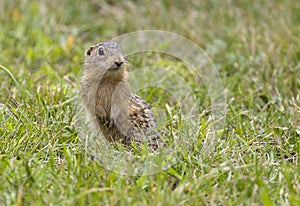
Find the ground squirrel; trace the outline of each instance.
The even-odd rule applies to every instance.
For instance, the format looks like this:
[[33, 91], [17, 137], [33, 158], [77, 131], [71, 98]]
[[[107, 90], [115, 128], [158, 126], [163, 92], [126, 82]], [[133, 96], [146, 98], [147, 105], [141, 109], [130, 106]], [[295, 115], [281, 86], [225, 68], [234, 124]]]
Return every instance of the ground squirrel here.
[[151, 110], [146, 102], [138, 96], [130, 91], [129, 85], [127, 79], [126, 61], [122, 52], [120, 45], [115, 42], [102, 42], [90, 47], [86, 53], [87, 57], [84, 64], [84, 69], [81, 84], [81, 91], [83, 103], [86, 108], [88, 116], [88, 120], [97, 128], [108, 141], [113, 142], [119, 141], [125, 145], [129, 145], [134, 142], [138, 145], [147, 143], [149, 150], [157, 150], [160, 146], [161, 139], [158, 131], [154, 131], [157, 124], [157, 122]]

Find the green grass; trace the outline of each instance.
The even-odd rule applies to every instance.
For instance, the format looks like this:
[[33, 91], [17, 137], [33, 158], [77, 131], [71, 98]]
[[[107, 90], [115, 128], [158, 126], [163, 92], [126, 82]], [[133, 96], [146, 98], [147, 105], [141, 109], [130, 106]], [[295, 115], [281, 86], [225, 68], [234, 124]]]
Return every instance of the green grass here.
[[[299, 165], [300, 143], [300, 1], [261, 1], [200, 1], [192, 4], [179, 1], [123, 1], [119, 3], [96, 1], [13, 1], [3, 0], [0, 4], [0, 91], [0, 205], [179, 205], [300, 205], [300, 169]], [[73, 103], [79, 95], [79, 83], [85, 50], [95, 43], [108, 40], [125, 33], [146, 29], [156, 29], [174, 32], [191, 40], [201, 47], [211, 58], [224, 84], [227, 99], [228, 111], [224, 118], [225, 124], [221, 134], [208, 156], [203, 152], [202, 144], [207, 133], [208, 115], [201, 113], [211, 106], [205, 86], [184, 70], [180, 62], [160, 55], [150, 54], [143, 58], [133, 55], [130, 61], [132, 68], [149, 65], [170, 67], [189, 82], [199, 104], [199, 116], [200, 124], [196, 142], [190, 152], [181, 154], [178, 162], [165, 171], [150, 176], [126, 176], [107, 170], [87, 154], [74, 124], [77, 111]], [[145, 90], [143, 98], [150, 98]]]

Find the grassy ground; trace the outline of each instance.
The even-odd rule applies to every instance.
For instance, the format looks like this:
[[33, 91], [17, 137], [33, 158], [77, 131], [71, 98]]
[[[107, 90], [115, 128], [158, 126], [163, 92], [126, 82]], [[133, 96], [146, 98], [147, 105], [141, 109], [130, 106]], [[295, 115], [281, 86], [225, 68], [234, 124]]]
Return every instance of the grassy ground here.
[[[0, 142], [0, 205], [104, 205], [205, 205], [300, 205], [300, 169], [299, 164], [300, 142], [300, 24], [300, 1], [262, 1], [200, 1], [192, 4], [179, 1], [122, 1], [122, 3], [104, 2], [100, 0], [84, 1], [5, 1], [0, 2], [0, 65]], [[125, 33], [144, 29], [157, 29], [170, 31], [185, 36], [197, 44], [210, 56], [222, 79], [226, 90], [228, 109], [222, 135], [208, 157], [203, 156], [200, 144], [195, 144], [192, 151], [182, 156], [178, 163], [163, 172], [148, 176], [123, 176], [108, 170], [89, 158], [79, 140], [74, 122], [75, 110], [72, 102], [78, 95], [78, 83], [85, 51], [91, 44], [112, 38]], [[201, 104], [200, 109], [207, 108], [207, 94], [197, 84], [195, 79], [189, 78], [192, 88]], [[200, 142], [205, 134], [201, 133], [197, 136]], [[133, 58], [133, 63], [139, 61]]]

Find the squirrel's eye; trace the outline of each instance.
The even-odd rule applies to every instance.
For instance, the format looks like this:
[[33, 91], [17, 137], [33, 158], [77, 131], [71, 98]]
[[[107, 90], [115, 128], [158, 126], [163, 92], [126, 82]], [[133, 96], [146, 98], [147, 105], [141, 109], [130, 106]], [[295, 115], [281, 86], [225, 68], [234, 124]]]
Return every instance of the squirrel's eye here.
[[101, 55], [99, 56], [104, 55], [104, 48], [103, 47], [99, 47], [98, 52], [98, 54]]

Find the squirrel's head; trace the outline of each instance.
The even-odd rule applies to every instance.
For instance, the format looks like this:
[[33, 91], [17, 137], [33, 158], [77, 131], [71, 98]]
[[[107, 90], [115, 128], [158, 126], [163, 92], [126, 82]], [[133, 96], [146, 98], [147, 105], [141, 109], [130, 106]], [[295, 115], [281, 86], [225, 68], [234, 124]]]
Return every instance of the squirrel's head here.
[[100, 75], [111, 76], [117, 76], [122, 73], [126, 72], [125, 69], [125, 64], [126, 62], [121, 48], [119, 44], [115, 42], [101, 42], [89, 48], [86, 53], [87, 56], [85, 64], [87, 70], [93, 70], [88, 72], [96, 73], [95, 72]]

